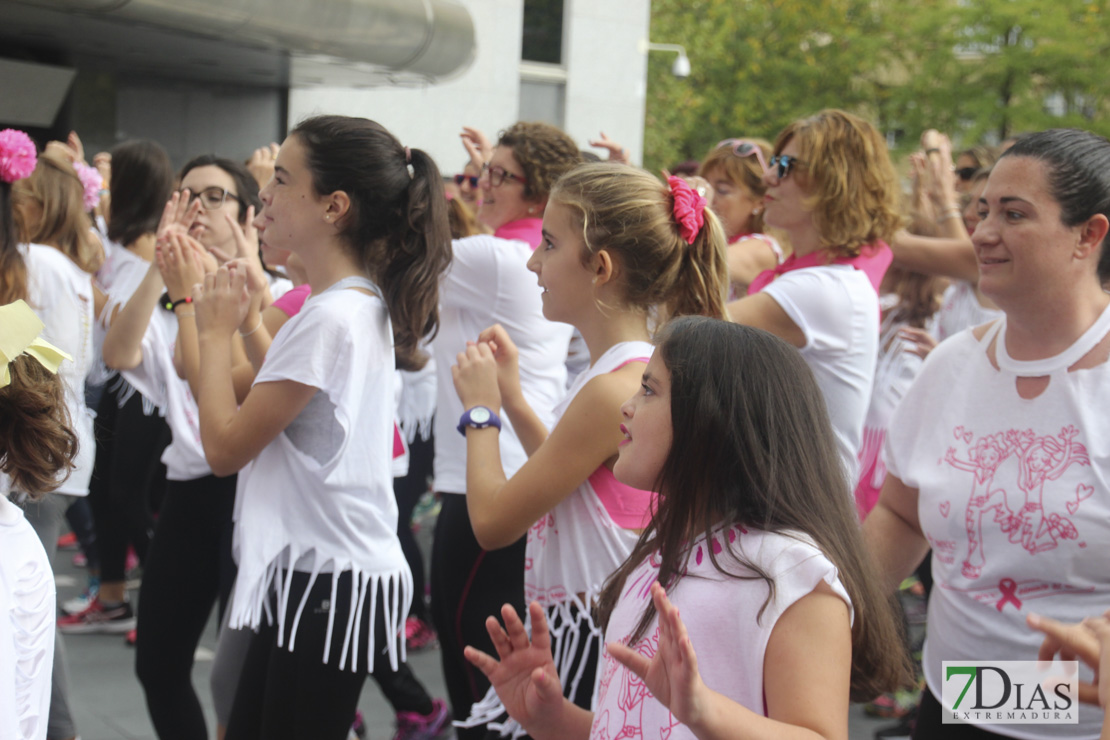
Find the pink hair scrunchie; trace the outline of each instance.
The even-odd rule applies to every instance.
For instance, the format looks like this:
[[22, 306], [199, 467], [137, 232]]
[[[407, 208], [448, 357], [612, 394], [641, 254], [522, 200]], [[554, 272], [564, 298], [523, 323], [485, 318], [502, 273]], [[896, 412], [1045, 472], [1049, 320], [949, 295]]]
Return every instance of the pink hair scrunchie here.
[[100, 191], [103, 185], [103, 179], [98, 170], [93, 167], [84, 164], [80, 162], [75, 162], [74, 168], [81, 183], [83, 188], [83, 203], [86, 211], [91, 211], [98, 205], [100, 198]]
[[679, 227], [682, 238], [689, 244], [693, 244], [704, 223], [704, 210], [707, 202], [705, 198], [692, 189], [684, 179], [669, 175], [668, 182], [674, 201], [673, 212], [675, 220]]
[[32, 174], [37, 163], [37, 152], [34, 143], [25, 132], [10, 128], [0, 131], [0, 178], [3, 182], [11, 184]]

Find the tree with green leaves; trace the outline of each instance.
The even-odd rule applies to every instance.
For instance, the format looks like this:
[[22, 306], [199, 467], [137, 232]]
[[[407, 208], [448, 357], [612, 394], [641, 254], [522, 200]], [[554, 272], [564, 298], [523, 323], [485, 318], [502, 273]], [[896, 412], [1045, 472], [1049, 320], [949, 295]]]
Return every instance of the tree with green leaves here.
[[958, 145], [1000, 140], [1020, 132], [1056, 126], [1072, 126], [1110, 134], [1110, 78], [1098, 65], [1110, 49], [1108, 0], [1057, 0], [1050, 5], [1040, 0], [920, 0], [914, 4], [879, 0], [654, 0], [650, 36], [655, 42], [684, 44], [692, 63], [691, 77], [679, 80], [670, 75], [671, 56], [653, 52], [649, 61], [644, 164], [652, 170], [686, 159], [700, 159], [715, 142], [734, 135], [771, 138], [789, 122], [829, 106], [847, 109], [872, 119], [900, 150], [914, 147], [921, 132], [932, 126], [951, 133]]

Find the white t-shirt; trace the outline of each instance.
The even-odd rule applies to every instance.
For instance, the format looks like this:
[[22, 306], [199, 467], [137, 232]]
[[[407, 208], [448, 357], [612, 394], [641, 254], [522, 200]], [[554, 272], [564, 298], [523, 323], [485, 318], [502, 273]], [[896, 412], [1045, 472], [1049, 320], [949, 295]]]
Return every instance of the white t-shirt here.
[[75, 466], [57, 492], [75, 496], [87, 496], [92, 471], [96, 445], [93, 430], [93, 417], [85, 403], [85, 382], [94, 361], [93, 336], [94, 310], [91, 275], [82, 270], [58, 249], [40, 244], [30, 244], [19, 247], [26, 261], [28, 282], [28, 303], [44, 324], [43, 338], [71, 355], [73, 359], [62, 363], [58, 372], [64, 383], [66, 405], [78, 442], [78, 451], [74, 461]]
[[[760, 715], [765, 715], [763, 678], [765, 650], [773, 628], [786, 609], [824, 582], [851, 607], [851, 603], [835, 567], [809, 539], [800, 533], [791, 536], [733, 526], [718, 531], [710, 544], [703, 536], [692, 544], [684, 576], [668, 589], [668, 598], [679, 608], [697, 657], [700, 675], [707, 686]], [[599, 693], [590, 735], [591, 740], [622, 737], [688, 739], [695, 738], [687, 727], [679, 724], [665, 707], [653, 697], [641, 680], [605, 652], [600, 671]], [[650, 598], [650, 588], [657, 579], [659, 562], [655, 553], [629, 575], [606, 630], [606, 641], [627, 644]], [[723, 574], [714, 567], [708, 554], [711, 547], [723, 568], [737, 574], [756, 576], [742, 562], [757, 564], [773, 581], [776, 589], [763, 614], [759, 613], [769, 595], [767, 583], [757, 576], [745, 580]], [[658, 650], [659, 632], [657, 615], [633, 649], [650, 659]], [[730, 548], [744, 560], [729, 557]]]
[[[350, 571], [362, 590], [359, 602], [378, 592], [379, 584], [394, 597], [383, 606], [387, 624], [402, 626], [412, 598], [412, 577], [396, 534], [398, 511], [393, 492], [394, 355], [392, 331], [388, 311], [381, 299], [349, 288], [355, 286], [379, 291], [368, 279], [348, 278], [306, 301], [303, 308], [276, 333], [254, 385], [289, 380], [320, 389], [306, 407], [240, 474], [235, 534], [239, 565], [230, 623], [233, 628], [256, 627], [267, 612], [265, 601], [272, 588], [287, 589], [281, 578], [282, 569], [311, 573]], [[375, 647], [373, 626], [332, 612], [329, 617], [346, 636], [371, 635], [368, 656], [344, 655], [340, 667], [371, 669]], [[295, 624], [304, 604], [289, 603], [278, 609], [276, 617], [282, 635], [289, 619]], [[404, 658], [403, 631], [386, 645], [393, 665]], [[288, 647], [294, 650], [295, 632]]]
[[[1085, 337], [1059, 356], [1030, 364], [1009, 360], [998, 323], [979, 341], [970, 329], [943, 342], [932, 352], [890, 423], [885, 450], [887, 470], [919, 493], [918, 514], [922, 530], [932, 547], [932, 569], [936, 587], [931, 592], [923, 665], [929, 688], [940, 698], [943, 689], [942, 662], [954, 660], [1035, 660], [1043, 637], [1024, 624], [1029, 611], [1070, 623], [1104, 612], [1110, 602], [1110, 573], [1104, 556], [1110, 543], [1110, 432], [1103, 400], [1110, 397], [1110, 364], [1072, 372], [1066, 370], [1110, 330], [1109, 308]], [[1097, 707], [1079, 706], [1079, 725], [986, 725], [991, 732], [1019, 738], [1097, 738], [1104, 714]], [[1020, 399], [1015, 386], [1016, 377], [1050, 376], [1048, 387], [1037, 398]], [[992, 364], [986, 352], [996, 331], [999, 370]], [[1080, 679], [1090, 680], [1091, 672], [1080, 665]]]
[[781, 275], [760, 291], [772, 297], [804, 334], [806, 344], [799, 350], [812, 370], [826, 402], [838, 449], [850, 487], [854, 488], [858, 477], [858, 452], [861, 442], [864, 419], [870, 402], [878, 345], [880, 315], [877, 295], [865, 273], [850, 266], [833, 264], [792, 270]]
[[988, 308], [980, 305], [974, 285], [966, 281], [954, 280], [943, 293], [940, 307], [936, 315], [936, 336], [938, 341], [942, 341], [959, 333], [966, 329], [978, 326], [1000, 318], [1003, 312], [996, 308]]
[[[550, 428], [552, 407], [565, 395], [567, 351], [573, 327], [543, 318], [541, 295], [535, 276], [525, 267], [532, 250], [526, 242], [479, 235], [453, 241], [453, 260], [440, 285], [440, 329], [432, 343], [437, 375], [437, 408], [435, 426], [435, 490], [459, 494], [466, 491], [466, 439], [456, 429], [464, 408], [455, 390], [450, 369], [468, 341], [476, 341], [481, 331], [498, 322], [503, 326], [519, 350], [520, 381], [524, 397], [541, 420]], [[522, 466], [527, 457], [507, 417], [502, 417], [502, 429], [499, 437], [502, 465], [509, 478]]]
[[6, 492], [0, 490], [0, 737], [4, 740], [41, 740], [46, 737], [51, 693], [51, 681], [55, 640], [55, 585], [51, 567], [42, 544], [20, 508], [9, 501]]
[[[120, 371], [120, 375], [148, 401], [158, 407], [164, 416], [172, 434], [172, 440], [160, 457], [167, 469], [166, 480], [183, 481], [199, 479], [211, 474], [211, 469], [204, 454], [199, 431], [199, 412], [187, 381], [179, 376], [173, 362], [178, 326], [176, 315], [156, 304], [141, 342], [142, 360], [136, 368]], [[114, 252], [110, 273], [113, 283], [105, 313], [106, 318], [116, 305], [127, 304], [151, 264], [126, 249]]]

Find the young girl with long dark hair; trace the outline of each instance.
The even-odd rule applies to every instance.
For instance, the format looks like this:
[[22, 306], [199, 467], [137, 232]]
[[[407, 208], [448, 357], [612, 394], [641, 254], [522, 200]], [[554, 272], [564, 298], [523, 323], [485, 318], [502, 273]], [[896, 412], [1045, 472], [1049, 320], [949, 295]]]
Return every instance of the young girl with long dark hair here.
[[227, 475], [248, 466], [240, 489], [235, 534], [240, 562], [229, 625], [257, 629], [246, 658], [228, 729], [227, 738], [345, 738], [368, 670], [385, 659], [394, 671], [404, 655], [403, 623], [412, 595], [411, 576], [396, 536], [397, 509], [392, 490], [394, 367], [416, 369], [426, 361], [418, 344], [437, 327], [437, 285], [450, 260], [450, 239], [439, 171], [427, 153], [404, 147], [379, 124], [363, 119], [323, 115], [296, 126], [279, 150], [274, 177], [262, 191], [263, 209], [258, 220], [262, 242], [299, 255], [313, 294], [278, 333], [243, 404], [237, 409], [232, 379], [231, 336], [243, 321], [249, 300], [243, 272], [224, 266], [193, 291], [201, 356], [199, 386], [200, 432], [206, 456], [216, 474]]
[[[591, 615], [605, 580], [627, 556], [650, 517], [652, 496], [647, 486], [628, 486], [612, 477], [620, 438], [620, 405], [634, 391], [652, 349], [649, 342], [653, 322], [673, 315], [696, 314], [723, 317], [728, 278], [724, 235], [716, 218], [705, 210], [705, 202], [678, 177], [665, 185], [645, 171], [599, 163], [580, 166], [558, 180], [544, 214], [543, 241], [527, 263], [542, 287], [543, 309], [546, 318], [571, 324], [579, 330], [589, 350], [591, 365], [577, 377], [555, 412], [556, 421], [549, 432], [523, 397], [514, 343], [502, 326], [492, 327], [461, 355], [452, 373], [466, 412], [458, 428], [467, 430], [467, 505], [477, 541], [488, 550], [506, 546], [527, 532], [524, 583], [526, 597], [541, 604], [556, 634], [555, 657], [569, 699], [588, 709], [596, 693], [597, 665], [602, 653], [602, 633]], [[530, 457], [517, 473], [507, 477], [502, 467], [497, 432], [478, 428], [481, 414], [493, 419], [503, 406]], [[493, 697], [474, 708], [473, 722], [489, 721], [502, 711]]]
[[659, 494], [657, 509], [629, 557], [607, 583], [598, 605], [609, 647], [593, 712], [574, 707], [560, 696], [543, 611], [533, 602], [531, 641], [511, 608], [503, 610], [506, 630], [492, 618], [487, 622], [501, 661], [469, 648], [466, 656], [488, 675], [511, 714], [536, 738], [615, 738], [623, 732], [642, 737], [734, 737], [801, 737], [805, 729], [825, 737], [847, 738], [848, 700], [869, 697], [908, 678], [908, 669], [889, 602], [883, 597], [862, 545], [822, 397], [811, 373], [795, 350], [762, 330], [698, 317], [685, 317], [671, 322], [643, 374], [641, 390], [622, 407], [624, 441], [613, 473], [628, 486], [649, 487]]

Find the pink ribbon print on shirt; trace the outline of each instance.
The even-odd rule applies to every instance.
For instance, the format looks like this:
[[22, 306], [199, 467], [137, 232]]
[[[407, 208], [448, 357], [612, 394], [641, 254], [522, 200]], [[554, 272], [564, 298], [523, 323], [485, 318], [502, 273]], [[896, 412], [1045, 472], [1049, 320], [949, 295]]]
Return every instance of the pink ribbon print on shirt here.
[[[1083, 501], [1093, 494], [1094, 488], [1080, 482], [1072, 492], [1054, 491], [1051, 484], [1061, 478], [1070, 467], [1091, 465], [1086, 448], [1078, 441], [1079, 431], [1071, 425], [1061, 428], [1058, 434], [1038, 436], [1032, 429], [1013, 429], [976, 438], [973, 432], [961, 426], [954, 428], [954, 438], [968, 447], [962, 457], [955, 447], [949, 447], [941, 463], [972, 474], [971, 491], [965, 512], [966, 555], [961, 563], [961, 575], [970, 580], [978, 579], [991, 554], [987, 551], [983, 536], [984, 526], [997, 527], [1011, 545], [1019, 546], [1031, 556], [1054, 550], [1064, 541], [1078, 541], [1079, 531], [1068, 515], [1075, 517]], [[1008, 577], [991, 586], [972, 589], [954, 589], [968, 592], [976, 600], [994, 605], [1000, 612], [1008, 605], [1020, 611], [1025, 600], [1067, 591], [1089, 590], [1037, 580], [1018, 580]], [[1008, 460], [1006, 483], [998, 483], [999, 471]], [[950, 501], [940, 503], [941, 515], [947, 518]], [[1024, 498], [1016, 511], [1018, 490]], [[1045, 497], [1046, 483], [1051, 489]]]

